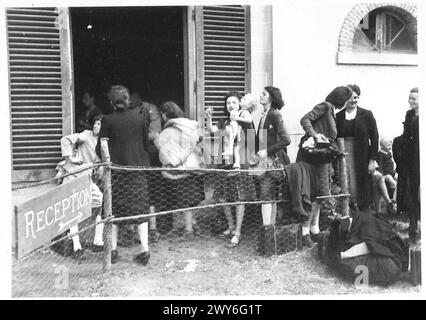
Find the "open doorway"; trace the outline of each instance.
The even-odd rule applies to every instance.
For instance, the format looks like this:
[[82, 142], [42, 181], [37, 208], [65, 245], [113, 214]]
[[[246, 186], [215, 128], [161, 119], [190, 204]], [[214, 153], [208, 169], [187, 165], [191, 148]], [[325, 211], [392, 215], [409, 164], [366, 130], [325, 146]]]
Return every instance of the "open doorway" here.
[[86, 89], [94, 92], [97, 106], [107, 114], [112, 110], [107, 100], [106, 94], [111, 85], [121, 84], [129, 88], [131, 92], [138, 92], [144, 101], [151, 102], [158, 105], [167, 100], [172, 100], [184, 108], [184, 65], [183, 16], [184, 12], [183, 7], [175, 7], [96, 7], [70, 8], [70, 13], [72, 29], [72, 43], [75, 97], [75, 114], [80, 113], [82, 106], [82, 95]]

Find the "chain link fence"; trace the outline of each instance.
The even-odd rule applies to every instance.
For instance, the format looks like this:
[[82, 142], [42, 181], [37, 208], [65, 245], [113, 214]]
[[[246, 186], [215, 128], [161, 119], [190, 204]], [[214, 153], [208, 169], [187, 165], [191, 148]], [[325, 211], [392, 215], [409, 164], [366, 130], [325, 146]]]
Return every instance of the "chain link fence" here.
[[[106, 278], [104, 271], [111, 269], [111, 250], [119, 252], [115, 262], [133, 264], [135, 256], [145, 249], [149, 251], [152, 259], [157, 264], [175, 267], [187, 257], [205, 257], [207, 252], [236, 252], [248, 258], [254, 255], [268, 255], [284, 253], [300, 249], [300, 217], [292, 213], [288, 179], [284, 169], [260, 170], [241, 170], [209, 169], [187, 170], [160, 168], [141, 168], [104, 165], [86, 168], [77, 174], [87, 174], [100, 167], [103, 171], [102, 178], [95, 179], [99, 191], [103, 193], [103, 206], [92, 205], [92, 216], [80, 222], [78, 226], [60, 234], [49, 243], [19, 260], [14, 258], [12, 268], [12, 293], [14, 297], [29, 296], [90, 296], [98, 294]], [[288, 226], [288, 232], [282, 233], [279, 240], [283, 245], [283, 251], [262, 247], [262, 209], [264, 205], [274, 207], [271, 211], [276, 226]], [[60, 180], [66, 180], [71, 174], [36, 184], [49, 185], [53, 190]], [[112, 233], [114, 228], [118, 231], [115, 245]], [[144, 244], [142, 239], [144, 232], [148, 234], [148, 242]], [[175, 266], [169, 265], [173, 254], [177, 255], [174, 260]], [[102, 225], [102, 239], [99, 241], [99, 229]], [[96, 195], [92, 194], [93, 203]]]
[[[78, 229], [74, 227], [56, 237], [49, 243], [21, 259], [13, 258], [12, 273], [12, 296], [17, 297], [58, 297], [62, 296], [91, 297], [114, 295], [109, 290], [111, 279], [107, 270], [119, 270], [127, 266], [138, 268], [147, 261], [140, 258], [141, 252], [150, 251], [149, 264], [155, 270], [162, 268], [168, 272], [177, 271], [182, 272], [194, 270], [202, 260], [202, 265], [214, 268], [218, 256], [227, 256], [226, 263], [232, 263], [232, 259], [248, 261], [256, 257], [287, 253], [301, 249], [301, 224], [304, 220], [295, 208], [294, 195], [294, 179], [289, 177], [289, 166], [282, 169], [256, 170], [201, 169], [193, 170], [158, 168], [124, 167], [102, 163], [95, 168], [102, 168], [102, 178], [91, 179], [91, 183], [95, 182], [103, 196], [102, 207], [96, 204], [92, 209], [92, 216], [78, 223]], [[329, 205], [323, 207], [320, 217], [320, 229], [326, 229], [335, 213], [346, 211], [347, 189], [339, 172], [344, 171], [341, 163], [319, 183], [328, 185], [334, 197], [324, 197]], [[274, 231], [268, 234], [263, 226], [270, 216]], [[53, 184], [54, 189], [59, 177], [37, 185]], [[91, 173], [95, 167], [88, 167], [81, 172]], [[304, 210], [309, 211], [310, 207], [300, 202]]]

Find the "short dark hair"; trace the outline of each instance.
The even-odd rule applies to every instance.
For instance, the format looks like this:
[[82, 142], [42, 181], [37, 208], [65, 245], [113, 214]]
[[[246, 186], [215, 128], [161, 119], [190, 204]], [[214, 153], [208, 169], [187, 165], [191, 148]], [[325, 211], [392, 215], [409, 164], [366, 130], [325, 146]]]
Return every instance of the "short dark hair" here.
[[359, 86], [355, 84], [350, 85], [352, 84], [346, 86], [351, 90], [351, 91], [356, 93], [359, 97], [361, 95], [361, 91]]
[[225, 95], [224, 102], [224, 112], [227, 117], [231, 116], [227, 108], [226, 103], [228, 99], [228, 98], [232, 97], [236, 97], [240, 102], [242, 97], [242, 96], [240, 92], [236, 91], [230, 91]]
[[416, 87], [412, 89], [411, 88], [410, 93], [418, 93], [418, 87]]
[[284, 105], [284, 103], [280, 89], [276, 87], [271, 86], [267, 86], [263, 88], [269, 93], [271, 103], [271, 107], [275, 109], [280, 110]]
[[167, 119], [181, 118], [185, 117], [185, 115], [181, 108], [174, 102], [172, 101], [166, 101], [160, 105], [160, 111], [166, 115]]

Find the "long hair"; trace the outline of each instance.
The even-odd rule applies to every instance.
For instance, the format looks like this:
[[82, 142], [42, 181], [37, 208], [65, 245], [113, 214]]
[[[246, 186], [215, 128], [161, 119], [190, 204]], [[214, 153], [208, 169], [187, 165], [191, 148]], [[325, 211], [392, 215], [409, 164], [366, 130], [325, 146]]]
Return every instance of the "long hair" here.
[[231, 116], [227, 108], [226, 103], [229, 97], [235, 97], [240, 101], [241, 101], [242, 95], [237, 91], [230, 91], [225, 95], [224, 102], [224, 112], [227, 117]]
[[284, 106], [284, 103], [280, 89], [276, 87], [270, 86], [263, 87], [268, 93], [270, 97], [271, 105], [272, 108], [279, 110]]
[[185, 117], [185, 115], [181, 108], [174, 102], [172, 101], [166, 101], [160, 105], [160, 111], [166, 115], [167, 119], [181, 118]]

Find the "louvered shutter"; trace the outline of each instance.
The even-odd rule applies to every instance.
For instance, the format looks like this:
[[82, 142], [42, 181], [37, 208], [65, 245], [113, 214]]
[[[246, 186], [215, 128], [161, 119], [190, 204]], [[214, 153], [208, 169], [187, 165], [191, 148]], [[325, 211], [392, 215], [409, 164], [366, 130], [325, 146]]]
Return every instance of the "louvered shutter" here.
[[203, 48], [203, 73], [204, 105], [213, 107], [214, 112], [213, 117], [213, 122], [225, 117], [224, 110], [224, 97], [227, 92], [234, 90], [244, 93], [249, 90], [248, 68], [249, 64], [249, 46], [248, 19], [247, 8], [236, 5], [234, 6], [202, 6]]
[[61, 158], [60, 141], [62, 134], [62, 101], [60, 36], [59, 13], [57, 8], [8, 8], [7, 13], [7, 22], [9, 61], [11, 128], [12, 150], [12, 164], [13, 170], [24, 170], [53, 169]]

